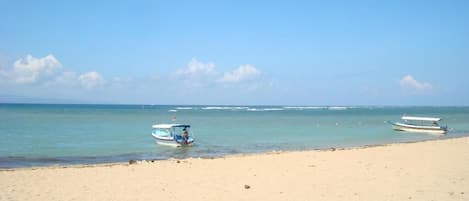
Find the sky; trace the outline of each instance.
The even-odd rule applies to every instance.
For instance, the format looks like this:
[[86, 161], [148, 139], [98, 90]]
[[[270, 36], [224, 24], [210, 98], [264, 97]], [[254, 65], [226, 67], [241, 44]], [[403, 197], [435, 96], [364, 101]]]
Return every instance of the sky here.
[[469, 105], [469, 1], [312, 1], [82, 1], [19, 1], [0, 0], [0, 102], [83, 103], [208, 105], [450, 105]]

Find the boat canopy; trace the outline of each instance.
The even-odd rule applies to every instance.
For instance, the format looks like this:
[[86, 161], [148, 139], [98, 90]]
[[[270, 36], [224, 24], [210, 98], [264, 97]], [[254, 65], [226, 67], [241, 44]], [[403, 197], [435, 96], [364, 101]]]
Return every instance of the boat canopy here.
[[406, 116], [402, 116], [402, 118], [400, 119], [405, 120], [421, 121], [428, 121], [437, 122], [441, 120], [441, 118], [424, 117], [420, 117]]
[[156, 124], [152, 126], [152, 128], [159, 129], [168, 129], [176, 127], [182, 127], [187, 128], [185, 127], [190, 127], [190, 125], [180, 124]]

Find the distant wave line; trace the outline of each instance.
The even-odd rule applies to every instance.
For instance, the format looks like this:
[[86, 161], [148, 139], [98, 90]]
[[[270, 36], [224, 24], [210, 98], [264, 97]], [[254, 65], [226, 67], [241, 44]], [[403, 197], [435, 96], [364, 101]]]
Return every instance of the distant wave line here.
[[282, 111], [286, 109], [283, 108], [251, 108], [247, 109], [247, 111]]
[[248, 107], [222, 107], [213, 106], [209, 107], [204, 107], [200, 109], [205, 110], [241, 110], [245, 109], [246, 110], [250, 108]]
[[194, 108], [190, 107], [176, 107], [177, 110], [191, 110]]
[[207, 106], [205, 107], [177, 107], [167, 111], [172, 112], [176, 112], [179, 110], [199, 110], [197, 109], [206, 110], [219, 110], [248, 111], [274, 111], [295, 110], [345, 110], [350, 109], [356, 107], [342, 106], [294, 106], [272, 107], [264, 107], [260, 106], [258, 107], [236, 106]]

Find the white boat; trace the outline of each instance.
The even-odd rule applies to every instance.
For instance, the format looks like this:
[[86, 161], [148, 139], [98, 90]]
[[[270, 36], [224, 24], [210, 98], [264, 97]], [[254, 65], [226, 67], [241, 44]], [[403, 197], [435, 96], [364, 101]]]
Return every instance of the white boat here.
[[190, 146], [193, 144], [194, 140], [192, 135], [190, 131], [190, 125], [178, 124], [156, 124], [152, 126], [152, 132], [151, 134], [155, 140], [158, 144], [178, 147], [183, 146]]
[[446, 134], [447, 130], [447, 126], [441, 126], [437, 123], [442, 119], [440, 118], [426, 117], [403, 116], [402, 116], [401, 119], [405, 122], [392, 122], [390, 123], [394, 126], [394, 130], [400, 131], [415, 132], [423, 133], [438, 134]]

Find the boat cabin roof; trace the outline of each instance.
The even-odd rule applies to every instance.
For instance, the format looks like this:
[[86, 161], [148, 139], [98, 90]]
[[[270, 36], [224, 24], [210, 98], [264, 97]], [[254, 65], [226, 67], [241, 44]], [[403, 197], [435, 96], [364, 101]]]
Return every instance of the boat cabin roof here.
[[152, 128], [159, 129], [168, 129], [176, 127], [182, 127], [186, 128], [191, 126], [190, 125], [180, 124], [156, 124], [152, 126]]
[[402, 116], [402, 118], [400, 119], [405, 120], [421, 121], [428, 121], [437, 122], [441, 120], [441, 118], [426, 117], [422, 117], [406, 116]]

